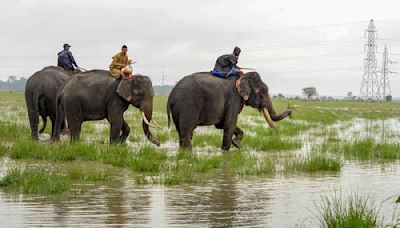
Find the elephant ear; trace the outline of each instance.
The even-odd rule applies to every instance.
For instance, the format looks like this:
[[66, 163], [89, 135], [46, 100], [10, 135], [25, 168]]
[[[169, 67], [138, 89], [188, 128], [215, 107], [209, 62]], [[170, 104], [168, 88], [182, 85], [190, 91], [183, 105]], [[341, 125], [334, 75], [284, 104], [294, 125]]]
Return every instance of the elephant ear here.
[[126, 101], [131, 102], [132, 98], [132, 80], [128, 79], [121, 79], [119, 84], [117, 88], [117, 92], [119, 95], [120, 96], [126, 100]]
[[250, 83], [250, 79], [247, 77], [242, 77], [240, 80], [239, 78], [240, 82], [238, 84], [237, 88], [240, 96], [247, 100], [250, 95], [251, 91]]

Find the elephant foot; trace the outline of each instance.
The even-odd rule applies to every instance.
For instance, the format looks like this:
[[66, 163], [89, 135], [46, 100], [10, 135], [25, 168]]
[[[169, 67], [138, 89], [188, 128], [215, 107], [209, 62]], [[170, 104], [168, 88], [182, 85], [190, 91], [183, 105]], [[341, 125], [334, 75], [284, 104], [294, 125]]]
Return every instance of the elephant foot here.
[[232, 143], [236, 148], [240, 149], [240, 143], [241, 143], [240, 139], [238, 139], [237, 137], [232, 140]]

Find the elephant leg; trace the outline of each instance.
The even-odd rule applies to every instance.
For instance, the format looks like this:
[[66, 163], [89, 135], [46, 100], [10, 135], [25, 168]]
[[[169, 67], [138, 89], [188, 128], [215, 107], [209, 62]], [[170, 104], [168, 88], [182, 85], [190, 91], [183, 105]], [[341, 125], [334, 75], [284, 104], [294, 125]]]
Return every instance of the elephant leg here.
[[120, 135], [123, 125], [123, 120], [121, 119], [122, 120], [117, 120], [109, 121], [110, 123], [110, 143], [116, 143], [120, 142]]
[[[222, 150], [224, 150], [228, 151], [230, 148], [231, 147], [233, 134], [234, 134], [237, 128], [236, 126], [237, 122], [237, 114], [236, 116], [232, 116], [228, 111], [225, 115], [224, 122], [223, 120], [224, 125], [224, 129], [222, 146]], [[240, 133], [241, 130], [237, 132]]]
[[235, 137], [232, 141], [232, 144], [239, 149], [240, 149], [240, 143], [244, 135], [244, 132], [239, 128], [237, 126], [234, 132]]
[[119, 141], [121, 142], [125, 142], [128, 137], [130, 133], [130, 129], [126, 121], [124, 119], [122, 127], [121, 131], [122, 129], [122, 134], [120, 136]]
[[72, 122], [71, 121], [67, 121], [70, 123], [71, 143], [73, 141], [75, 141], [79, 140], [79, 138], [81, 130], [82, 121], [78, 120], [78, 121], [76, 120]]
[[191, 139], [192, 139], [193, 132], [194, 128], [188, 128], [184, 127], [186, 128], [181, 128], [180, 137], [180, 144], [181, 148], [191, 149], [192, 147]]
[[192, 144], [191, 142], [193, 134], [193, 132], [196, 126], [195, 121], [194, 121], [192, 116], [188, 115], [184, 116], [186, 117], [180, 119], [179, 123], [179, 127], [180, 131], [179, 130], [180, 146], [182, 148], [190, 149], [192, 148]]
[[227, 151], [229, 150], [232, 143], [232, 137], [234, 133], [235, 129], [234, 127], [230, 127], [226, 129], [224, 129], [224, 130], [222, 146], [222, 150], [226, 150]]
[[[239, 128], [237, 126], [233, 133], [235, 136], [236, 137], [232, 140], [232, 144], [237, 148], [240, 149], [240, 142], [244, 135], [244, 132]], [[215, 127], [218, 129], [224, 129], [224, 124], [223, 122], [221, 123], [215, 124]], [[225, 132], [224, 130], [224, 134], [225, 136]]]

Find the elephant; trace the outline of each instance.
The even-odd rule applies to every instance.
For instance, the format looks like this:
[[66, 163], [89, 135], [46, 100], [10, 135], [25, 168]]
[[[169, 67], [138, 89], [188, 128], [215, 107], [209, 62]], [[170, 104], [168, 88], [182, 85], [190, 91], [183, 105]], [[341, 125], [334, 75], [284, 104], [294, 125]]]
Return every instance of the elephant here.
[[153, 144], [160, 145], [159, 141], [154, 137], [148, 127], [155, 127], [154, 123], [149, 123], [152, 119], [154, 91], [149, 77], [140, 75], [136, 75], [129, 79], [114, 79], [109, 71], [101, 70], [92, 70], [77, 74], [61, 88], [57, 96], [56, 130], [52, 138], [55, 141], [59, 140], [62, 120], [66, 117], [71, 136], [71, 141], [78, 140], [81, 132], [81, 126], [84, 121], [107, 119], [111, 126], [110, 131], [110, 143], [120, 143], [125, 141], [129, 135], [130, 129], [123, 116], [130, 104], [137, 108], [141, 111], [143, 120], [142, 125], [144, 133]]
[[[74, 71], [68, 71], [60, 67], [52, 66], [48, 66], [37, 72], [32, 75], [28, 80], [26, 84], [25, 91], [25, 99], [27, 107], [29, 120], [31, 129], [31, 136], [33, 140], [38, 140], [38, 134], [39, 116], [41, 116], [43, 123], [42, 127], [39, 131], [39, 133], [43, 133], [46, 127], [47, 121], [47, 117], [51, 117], [50, 118], [52, 125], [52, 135], [54, 130], [56, 115], [56, 97], [59, 90], [65, 82], [71, 79], [74, 74]], [[64, 128], [64, 122], [62, 128]]]
[[[237, 119], [239, 114], [245, 105], [258, 109], [263, 112], [265, 119], [271, 127], [275, 127], [274, 121], [279, 121], [292, 114], [292, 110], [289, 109], [279, 115], [276, 114], [269, 94], [267, 85], [262, 81], [260, 75], [256, 72], [250, 72], [246, 73], [241, 77], [228, 77], [227, 79], [214, 76], [209, 72], [199, 72], [187, 76], [181, 79], [175, 86], [169, 95], [167, 105], [168, 127], [170, 126], [170, 115], [171, 115], [179, 136], [179, 140], [180, 148], [192, 149], [191, 141], [194, 129], [198, 126], [213, 125], [218, 129], [224, 129], [223, 135], [222, 150], [229, 150], [232, 143], [235, 147], [240, 148], [240, 141], [243, 137], [244, 133], [241, 129], [237, 127]], [[235, 135], [234, 139], [231, 138]]]

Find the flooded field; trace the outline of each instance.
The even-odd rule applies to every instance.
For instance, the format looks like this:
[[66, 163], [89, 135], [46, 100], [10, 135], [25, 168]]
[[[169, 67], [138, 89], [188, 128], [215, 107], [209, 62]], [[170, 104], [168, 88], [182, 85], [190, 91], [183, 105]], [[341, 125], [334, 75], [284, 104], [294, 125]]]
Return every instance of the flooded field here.
[[[147, 142], [140, 126], [140, 113], [130, 107], [125, 116], [131, 128], [131, 134], [125, 146], [108, 146], [108, 123], [104, 121], [89, 122], [84, 124], [80, 144], [69, 145], [67, 138], [60, 143], [49, 143], [49, 126], [39, 143], [31, 142], [27, 116], [22, 94], [2, 93], [0, 108], [0, 224], [5, 227], [38, 226], [48, 226], [67, 227], [119, 225], [138, 227], [220, 227], [239, 226], [262, 227], [320, 227], [325, 225], [322, 218], [324, 197], [332, 198], [337, 197], [345, 204], [355, 195], [368, 201], [365, 207], [374, 209], [377, 216], [375, 227], [399, 224], [400, 215], [395, 202], [400, 195], [400, 103], [385, 103], [290, 101], [297, 110], [292, 118], [279, 123], [277, 129], [268, 128], [261, 114], [253, 109], [247, 108], [241, 113], [238, 125], [246, 132], [240, 150], [233, 148], [228, 152], [221, 152], [222, 132], [212, 127], [203, 127], [196, 129], [193, 139], [193, 152], [179, 151], [175, 128], [166, 129], [165, 97], [156, 97], [154, 105], [155, 119], [164, 129], [152, 131], [161, 142], [161, 147], [155, 147]], [[288, 105], [286, 101], [273, 101], [280, 112]]]

